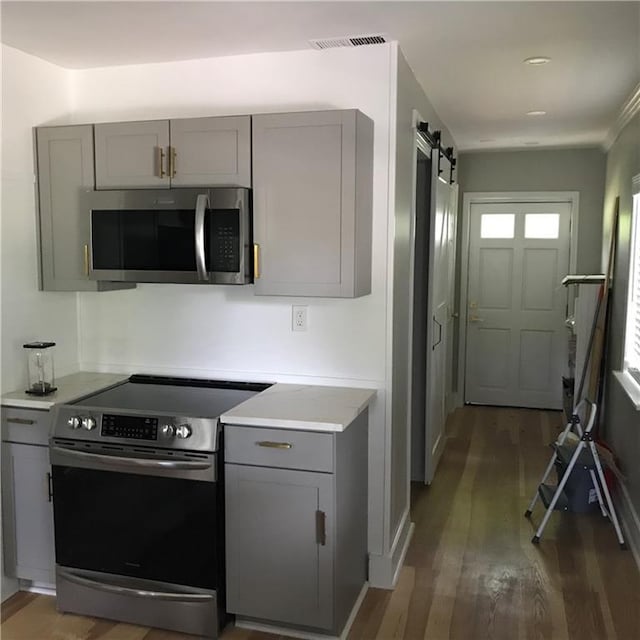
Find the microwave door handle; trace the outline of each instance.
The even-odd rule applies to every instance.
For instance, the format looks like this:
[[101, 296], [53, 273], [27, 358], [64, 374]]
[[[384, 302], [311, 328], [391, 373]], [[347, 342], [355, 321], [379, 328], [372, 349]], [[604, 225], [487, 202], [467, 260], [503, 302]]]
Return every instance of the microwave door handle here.
[[208, 281], [208, 274], [206, 265], [205, 248], [204, 229], [205, 213], [209, 203], [209, 199], [207, 194], [199, 194], [196, 201], [195, 216], [195, 252], [197, 272], [199, 281]]

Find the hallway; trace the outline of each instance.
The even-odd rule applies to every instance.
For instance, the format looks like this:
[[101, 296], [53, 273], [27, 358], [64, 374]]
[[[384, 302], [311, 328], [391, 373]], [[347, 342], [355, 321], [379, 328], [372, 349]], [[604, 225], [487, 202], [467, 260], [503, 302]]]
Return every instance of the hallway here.
[[522, 517], [551, 454], [548, 445], [564, 426], [559, 412], [467, 406], [453, 414], [448, 431], [449, 439], [432, 487], [412, 486], [412, 519], [416, 527], [396, 591], [371, 590], [349, 636], [350, 640], [390, 640], [394, 638], [436, 640], [526, 639], [633, 640], [640, 637], [640, 576], [630, 551], [620, 552], [612, 526], [598, 514], [553, 514], [538, 548], [529, 542], [544, 512], [542, 504], [537, 503], [531, 522]]

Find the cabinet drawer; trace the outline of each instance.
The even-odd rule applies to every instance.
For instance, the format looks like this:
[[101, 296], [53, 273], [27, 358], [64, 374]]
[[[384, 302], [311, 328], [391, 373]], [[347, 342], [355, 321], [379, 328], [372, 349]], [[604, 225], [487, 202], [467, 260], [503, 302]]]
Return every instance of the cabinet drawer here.
[[333, 472], [334, 466], [334, 443], [332, 434], [289, 430], [234, 426], [225, 426], [225, 462], [250, 465], [318, 471]]
[[1, 407], [2, 425], [2, 440], [19, 443], [30, 444], [47, 445], [49, 436], [51, 413], [48, 411], [6, 407]]

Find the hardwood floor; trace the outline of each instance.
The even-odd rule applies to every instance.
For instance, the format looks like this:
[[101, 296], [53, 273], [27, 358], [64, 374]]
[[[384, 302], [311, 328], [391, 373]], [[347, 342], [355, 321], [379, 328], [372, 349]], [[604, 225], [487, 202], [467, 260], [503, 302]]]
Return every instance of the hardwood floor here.
[[[522, 517], [551, 453], [548, 445], [562, 428], [560, 413], [484, 407], [466, 407], [456, 412], [449, 424], [447, 446], [432, 486], [412, 486], [412, 519], [417, 526], [395, 591], [370, 589], [352, 627], [348, 640], [638, 640], [640, 636], [640, 576], [630, 551], [620, 551], [611, 525], [599, 515], [553, 514], [538, 547], [529, 542], [544, 510], [538, 503], [531, 521]], [[21, 592], [2, 605], [1, 640], [184, 640], [184, 635], [55, 612], [53, 598]], [[222, 640], [279, 640], [279, 636], [229, 627], [222, 636]]]

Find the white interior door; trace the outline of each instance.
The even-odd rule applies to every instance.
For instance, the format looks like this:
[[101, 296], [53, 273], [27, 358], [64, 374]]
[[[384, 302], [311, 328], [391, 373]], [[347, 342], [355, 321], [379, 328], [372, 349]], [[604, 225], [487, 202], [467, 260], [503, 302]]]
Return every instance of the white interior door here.
[[448, 376], [450, 369], [447, 356], [450, 351], [448, 345], [452, 338], [449, 334], [451, 326], [450, 319], [452, 315], [451, 296], [453, 273], [451, 261], [455, 259], [455, 240], [452, 236], [455, 225], [451, 223], [454, 208], [453, 203], [455, 192], [452, 186], [439, 180], [435, 174], [432, 186], [433, 201], [431, 225], [428, 308], [430, 312], [428, 316], [427, 345], [427, 372], [425, 462], [425, 483], [431, 483], [445, 444], [445, 426], [447, 415]]
[[465, 387], [465, 402], [481, 404], [558, 409], [562, 408], [562, 375], [567, 359], [567, 335], [565, 325], [567, 295], [560, 281], [568, 273], [569, 261], [571, 204], [551, 203], [526, 203], [472, 204], [470, 210]]

